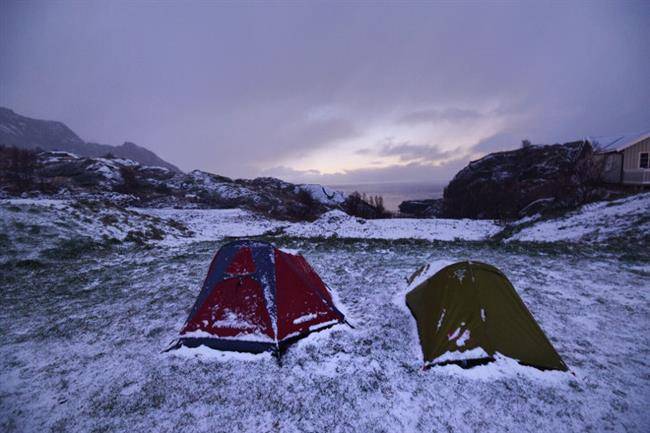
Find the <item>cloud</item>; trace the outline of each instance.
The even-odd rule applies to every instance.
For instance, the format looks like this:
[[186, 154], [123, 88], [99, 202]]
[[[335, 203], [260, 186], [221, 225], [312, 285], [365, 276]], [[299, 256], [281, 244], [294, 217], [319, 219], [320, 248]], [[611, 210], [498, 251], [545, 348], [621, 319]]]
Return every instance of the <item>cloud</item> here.
[[523, 138], [512, 132], [507, 132], [503, 131], [481, 140], [470, 148], [471, 153], [482, 155], [498, 151], [509, 150], [517, 148], [520, 144]]
[[412, 144], [408, 142], [402, 142], [404, 143], [392, 144], [386, 144], [378, 150], [377, 154], [381, 156], [397, 156], [401, 162], [411, 162], [415, 161], [426, 162], [434, 162], [451, 158], [451, 157], [456, 156], [461, 152], [458, 148], [451, 151], [446, 151], [437, 146], [431, 145], [426, 145]]
[[280, 166], [264, 170], [261, 175], [266, 176], [278, 177], [288, 181], [300, 183], [315, 183], [331, 185], [342, 184], [369, 183], [404, 180], [430, 182], [444, 182], [452, 177], [469, 162], [467, 156], [437, 164], [417, 162], [413, 162], [402, 165], [398, 164], [382, 167], [368, 167], [329, 174], [324, 174], [314, 170], [303, 171], [284, 166]]
[[[0, 104], [30, 116], [63, 121], [85, 139], [112, 144], [132, 141], [147, 147], [186, 170], [197, 168], [234, 177], [252, 177], [281, 165], [325, 170], [340, 158], [345, 167], [402, 162], [391, 169], [357, 169], [355, 177], [382, 175], [381, 180], [409, 179], [443, 174], [437, 163], [518, 146], [523, 137], [537, 143], [565, 141], [586, 135], [606, 135], [647, 129], [650, 122], [648, 77], [650, 73], [650, 8], [646, 2], [568, 2], [550, 5], [544, 2], [504, 5], [413, 2], [398, 8], [386, 4], [306, 2], [288, 8], [269, 5], [238, 6], [215, 2], [118, 4], [89, 2], [48, 2], [39, 8], [28, 2], [3, 3], [0, 54]], [[392, 146], [377, 147], [378, 138], [394, 135]], [[471, 141], [483, 135], [493, 135], [472, 146]], [[460, 151], [445, 151], [462, 144]]]
[[399, 119], [399, 123], [406, 124], [435, 123], [443, 121], [454, 122], [458, 122], [476, 120], [483, 118], [483, 114], [475, 110], [455, 108], [449, 108], [445, 109], [433, 109], [414, 111], [403, 116]]
[[322, 147], [344, 140], [358, 137], [362, 134], [355, 125], [347, 119], [335, 118], [318, 119], [303, 121], [290, 125], [284, 128], [280, 125], [278, 127], [280, 132], [278, 137], [275, 139], [279, 148], [274, 152], [275, 156], [284, 156], [287, 152], [300, 151], [306, 150], [310, 152]]

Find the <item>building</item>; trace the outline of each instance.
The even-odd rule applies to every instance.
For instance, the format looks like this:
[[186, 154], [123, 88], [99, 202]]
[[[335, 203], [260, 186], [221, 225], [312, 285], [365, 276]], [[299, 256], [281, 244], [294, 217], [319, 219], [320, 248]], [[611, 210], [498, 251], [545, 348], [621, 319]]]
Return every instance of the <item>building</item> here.
[[643, 133], [623, 135], [607, 137], [592, 137], [588, 139], [598, 156], [603, 159], [603, 171], [602, 176], [604, 181], [610, 183], [619, 183], [631, 185], [650, 185], [650, 130]]

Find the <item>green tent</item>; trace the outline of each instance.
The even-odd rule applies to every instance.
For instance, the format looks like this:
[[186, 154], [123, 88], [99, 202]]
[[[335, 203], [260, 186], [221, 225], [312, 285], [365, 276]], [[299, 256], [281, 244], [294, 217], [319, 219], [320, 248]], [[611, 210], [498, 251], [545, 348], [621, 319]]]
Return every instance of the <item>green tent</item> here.
[[[424, 359], [427, 365], [454, 363], [465, 365], [486, 362], [498, 353], [517, 360], [523, 364], [545, 369], [567, 370], [566, 366], [518, 295], [506, 276], [496, 268], [484, 263], [465, 261], [445, 267], [419, 284], [406, 295], [406, 303], [416, 320]], [[422, 268], [409, 279], [409, 284], [422, 277]]]

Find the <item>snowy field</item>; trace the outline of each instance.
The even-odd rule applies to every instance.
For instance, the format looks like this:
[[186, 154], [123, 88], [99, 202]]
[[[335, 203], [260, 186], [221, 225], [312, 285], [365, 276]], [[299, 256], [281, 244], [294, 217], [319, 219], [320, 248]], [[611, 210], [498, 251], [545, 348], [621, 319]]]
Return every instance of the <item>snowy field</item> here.
[[[57, 202], [4, 201], [0, 205], [1, 288], [0, 329], [0, 431], [7, 432], [266, 432], [602, 432], [648, 432], [650, 425], [650, 261], [647, 243], [620, 249], [619, 244], [502, 242], [488, 240], [498, 229], [490, 222], [417, 220], [361, 222], [330, 215], [311, 225], [264, 220], [242, 211], [108, 210]], [[225, 355], [205, 349], [160, 353], [177, 334], [192, 305], [213, 254], [230, 237], [261, 235], [279, 246], [300, 251], [335, 292], [355, 329], [342, 325], [307, 337], [288, 349], [280, 366], [266, 355]], [[427, 261], [472, 259], [494, 264], [505, 272], [572, 372], [542, 372], [506, 359], [464, 371], [455, 365], [423, 370], [414, 321], [401, 301], [407, 277]], [[165, 232], [161, 240], [154, 227]]]

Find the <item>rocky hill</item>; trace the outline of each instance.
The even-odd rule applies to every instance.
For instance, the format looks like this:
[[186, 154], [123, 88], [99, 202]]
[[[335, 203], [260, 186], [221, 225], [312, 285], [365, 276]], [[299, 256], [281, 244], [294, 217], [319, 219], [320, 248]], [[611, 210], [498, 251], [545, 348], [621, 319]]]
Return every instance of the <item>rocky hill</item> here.
[[422, 218], [440, 217], [449, 218], [500, 219], [510, 220], [539, 213], [560, 213], [594, 201], [619, 195], [619, 191], [600, 182], [600, 166], [588, 141], [580, 141], [562, 144], [546, 145], [529, 145], [516, 150], [493, 153], [470, 163], [455, 175], [444, 191], [442, 199], [410, 201], [403, 202], [399, 207], [402, 213]]
[[171, 170], [179, 172], [178, 168], [169, 162], [165, 161], [149, 150], [130, 142], [117, 146], [86, 142], [62, 122], [35, 119], [20, 115], [7, 108], [0, 107], [0, 145], [11, 146], [23, 149], [39, 149], [49, 151], [67, 151], [81, 156], [92, 157], [99, 157], [111, 154], [116, 157], [134, 160], [144, 165], [151, 165], [165, 167]]
[[108, 201], [124, 206], [194, 208], [243, 208], [274, 218], [292, 220], [311, 220], [332, 209], [350, 209], [349, 198], [342, 193], [317, 184], [295, 185], [275, 178], [233, 179], [197, 170], [186, 174], [163, 167], [143, 165], [132, 160], [119, 158], [91, 158], [60, 151], [37, 152], [13, 148], [0, 148], [0, 194], [9, 197], [21, 197], [44, 196], [55, 198], [88, 198]]

